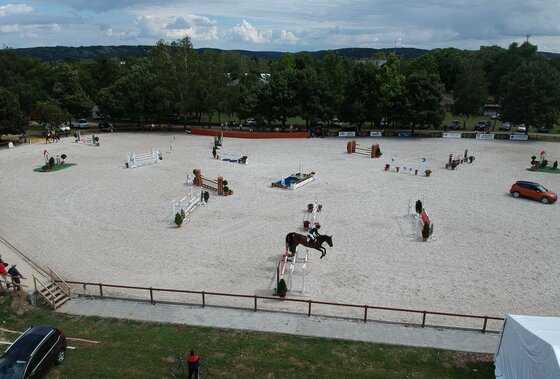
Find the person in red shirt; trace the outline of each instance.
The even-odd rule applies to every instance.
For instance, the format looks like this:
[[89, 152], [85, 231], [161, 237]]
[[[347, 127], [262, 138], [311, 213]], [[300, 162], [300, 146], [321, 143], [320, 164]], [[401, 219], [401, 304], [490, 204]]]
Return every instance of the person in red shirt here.
[[193, 374], [194, 375], [194, 379], [198, 379], [199, 371], [199, 362], [200, 358], [198, 354], [196, 354], [194, 349], [191, 349], [190, 352], [185, 358], [188, 364], [188, 377], [189, 379], [193, 378]]
[[1, 264], [0, 262], [0, 274], [6, 282], [11, 282], [9, 275], [6, 269], [7, 263], [2, 262]]

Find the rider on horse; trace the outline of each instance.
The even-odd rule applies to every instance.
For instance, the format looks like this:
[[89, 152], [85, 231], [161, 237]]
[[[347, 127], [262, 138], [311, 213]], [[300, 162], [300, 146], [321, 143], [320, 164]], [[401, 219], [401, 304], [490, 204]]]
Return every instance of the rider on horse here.
[[315, 226], [309, 230], [307, 237], [309, 243], [311, 243], [315, 242], [317, 238], [320, 234], [319, 235], [318, 229], [320, 229], [320, 225], [319, 223], [315, 223]]

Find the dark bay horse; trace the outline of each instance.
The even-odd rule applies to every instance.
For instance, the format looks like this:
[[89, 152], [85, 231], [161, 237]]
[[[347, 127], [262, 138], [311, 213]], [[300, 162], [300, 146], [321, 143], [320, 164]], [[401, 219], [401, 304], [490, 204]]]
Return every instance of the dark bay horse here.
[[321, 246], [325, 241], [331, 248], [333, 245], [332, 240], [332, 236], [323, 235], [319, 235], [315, 241], [311, 243], [307, 242], [307, 236], [293, 232], [286, 235], [286, 249], [291, 252], [292, 256], [295, 254], [297, 246], [300, 244], [304, 246], [312, 248], [317, 250], [321, 252], [321, 260], [326, 254], [326, 248]]

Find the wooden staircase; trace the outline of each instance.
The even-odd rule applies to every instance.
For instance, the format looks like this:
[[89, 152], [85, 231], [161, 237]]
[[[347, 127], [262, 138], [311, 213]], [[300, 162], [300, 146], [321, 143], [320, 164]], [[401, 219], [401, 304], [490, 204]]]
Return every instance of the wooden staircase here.
[[55, 310], [72, 298], [71, 290], [69, 285], [57, 274], [49, 267], [50, 280], [45, 284], [33, 274], [33, 279], [36, 292], [40, 294], [51, 307]]

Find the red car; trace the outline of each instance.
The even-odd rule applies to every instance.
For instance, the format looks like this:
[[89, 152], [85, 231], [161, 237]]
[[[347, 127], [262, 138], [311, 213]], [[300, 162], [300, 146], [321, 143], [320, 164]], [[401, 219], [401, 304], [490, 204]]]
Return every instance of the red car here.
[[532, 182], [526, 181], [518, 181], [511, 186], [510, 193], [516, 198], [521, 196], [529, 198], [540, 201], [544, 204], [554, 203], [557, 199], [557, 194], [554, 192], [548, 190], [540, 184]]

